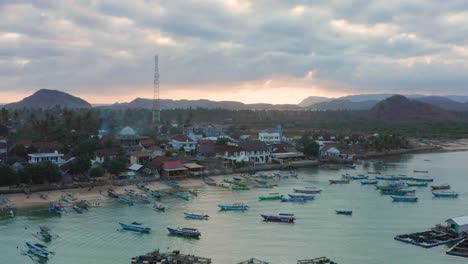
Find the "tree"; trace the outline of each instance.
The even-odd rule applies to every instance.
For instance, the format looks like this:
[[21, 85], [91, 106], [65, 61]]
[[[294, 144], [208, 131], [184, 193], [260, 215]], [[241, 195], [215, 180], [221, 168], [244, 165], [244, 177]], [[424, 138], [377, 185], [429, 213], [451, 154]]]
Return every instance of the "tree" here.
[[96, 168], [92, 168], [89, 172], [90, 177], [94, 178], [101, 177], [103, 176], [105, 172], [103, 168], [99, 167], [94, 167]]
[[81, 155], [70, 161], [69, 165], [70, 167], [69, 172], [72, 174], [84, 174], [88, 172], [91, 167], [91, 162], [89, 156], [83, 155]]
[[105, 160], [104, 164], [103, 165], [106, 170], [110, 173], [117, 176], [127, 168], [127, 160], [126, 158], [121, 156], [122, 157], [117, 157], [113, 159], [109, 160]]
[[48, 162], [44, 162], [33, 164], [27, 164], [21, 174], [21, 181], [27, 183], [31, 182], [35, 184], [40, 184], [61, 181], [62, 177], [61, 173], [57, 165], [56, 165], [51, 162], [47, 161]]
[[320, 147], [319, 145], [315, 140], [311, 139], [311, 137], [310, 133], [304, 133], [298, 143], [298, 149], [302, 152], [307, 156], [312, 156], [317, 157], [319, 154]]
[[15, 171], [8, 165], [6, 164], [0, 164], [0, 186], [16, 184], [19, 182], [19, 178]]
[[223, 137], [221, 137], [217, 139], [216, 144], [216, 145], [220, 146], [224, 146], [228, 144], [228, 142], [230, 142], [229, 138]]

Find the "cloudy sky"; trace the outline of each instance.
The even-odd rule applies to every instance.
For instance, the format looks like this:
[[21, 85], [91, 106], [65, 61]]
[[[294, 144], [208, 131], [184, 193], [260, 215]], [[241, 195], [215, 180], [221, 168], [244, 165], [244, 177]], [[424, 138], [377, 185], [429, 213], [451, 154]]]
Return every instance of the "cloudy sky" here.
[[449, 94], [468, 95], [468, 2], [464, 0], [431, 1], [427, 0], [375, 0], [307, 0], [301, 1], [267, 0], [160, 0], [105, 1], [97, 0], [0, 0], [0, 103], [18, 100], [40, 88], [57, 89], [80, 96], [93, 103], [108, 103], [128, 101], [136, 97], [152, 97], [154, 54], [160, 54], [161, 98], [188, 99], [236, 100], [246, 102], [297, 103], [309, 95], [336, 97], [349, 94], [391, 92], [397, 93]]

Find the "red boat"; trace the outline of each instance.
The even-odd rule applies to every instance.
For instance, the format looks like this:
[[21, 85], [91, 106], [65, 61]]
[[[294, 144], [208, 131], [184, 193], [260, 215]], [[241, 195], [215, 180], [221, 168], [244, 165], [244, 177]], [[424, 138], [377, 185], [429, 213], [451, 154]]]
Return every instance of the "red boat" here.
[[277, 222], [290, 223], [294, 223], [295, 219], [296, 220], [293, 216], [294, 215], [285, 215], [287, 214], [279, 215], [262, 215], [264, 214], [260, 215], [263, 217], [265, 221], [272, 222]]

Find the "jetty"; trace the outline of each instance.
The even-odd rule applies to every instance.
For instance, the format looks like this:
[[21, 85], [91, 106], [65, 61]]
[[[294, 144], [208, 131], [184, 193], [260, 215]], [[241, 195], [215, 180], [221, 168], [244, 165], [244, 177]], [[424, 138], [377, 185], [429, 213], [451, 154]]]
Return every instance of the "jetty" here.
[[266, 262], [255, 258], [251, 258], [245, 261], [240, 262], [237, 264], [269, 264], [269, 262]]
[[299, 260], [298, 259], [297, 264], [337, 264], [337, 263], [333, 261], [326, 257], [321, 257], [317, 258], [304, 260]]
[[461, 241], [447, 251], [446, 250], [446, 254], [450, 255], [463, 257], [468, 258], [468, 239], [465, 239]]
[[210, 258], [200, 257], [198, 256], [181, 254], [179, 250], [173, 250], [172, 252], [164, 253], [160, 252], [159, 249], [144, 255], [131, 258], [131, 264], [147, 264], [166, 263], [189, 264], [207, 264], [212, 263]]
[[425, 248], [430, 248], [442, 245], [450, 244], [458, 242], [464, 239], [456, 234], [447, 232], [436, 229], [432, 229], [427, 231], [407, 234], [397, 235], [399, 236], [394, 237], [395, 240]]

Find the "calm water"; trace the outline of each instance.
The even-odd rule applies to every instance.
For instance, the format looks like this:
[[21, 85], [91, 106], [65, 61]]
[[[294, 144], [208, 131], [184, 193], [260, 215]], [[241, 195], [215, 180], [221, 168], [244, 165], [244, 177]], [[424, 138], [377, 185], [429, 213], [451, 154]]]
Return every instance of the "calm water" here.
[[[373, 186], [362, 186], [358, 182], [342, 185], [329, 185], [328, 180], [340, 177], [345, 171], [337, 171], [313, 169], [301, 171], [299, 179], [282, 180], [274, 190], [261, 189], [250, 191], [231, 192], [222, 188], [203, 186], [198, 197], [189, 202], [170, 197], [161, 200], [171, 207], [165, 214], [155, 211], [146, 205], [126, 206], [110, 200], [105, 206], [81, 215], [71, 213], [61, 217], [49, 217], [44, 210], [23, 210], [17, 218], [0, 220], [0, 263], [34, 263], [28, 258], [19, 254], [18, 246], [22, 247], [25, 241], [37, 241], [31, 234], [40, 225], [47, 224], [61, 236], [50, 244], [50, 249], [58, 253], [47, 263], [65, 263], [69, 264], [88, 263], [130, 263], [130, 258], [157, 249], [179, 249], [183, 252], [212, 258], [214, 263], [236, 263], [252, 256], [273, 263], [295, 263], [296, 259], [327, 256], [339, 263], [361, 264], [366, 263], [423, 263], [427, 264], [452, 263], [466, 263], [467, 259], [445, 255], [447, 247], [443, 246], [431, 249], [425, 249], [395, 241], [393, 237], [398, 234], [423, 230], [454, 216], [468, 214], [468, 179], [467, 170], [468, 152], [412, 155], [389, 159], [384, 170], [386, 174], [402, 174], [413, 175], [412, 170], [429, 170], [429, 176], [435, 178], [435, 184], [448, 183], [461, 195], [459, 199], [434, 199], [428, 188], [417, 188], [418, 204], [392, 203], [390, 196], [381, 196]], [[271, 192], [291, 193], [293, 187], [317, 186], [323, 189], [323, 193], [317, 196], [316, 200], [305, 204], [290, 204], [273, 201], [257, 201], [257, 196]], [[200, 241], [167, 236], [166, 226], [195, 227], [203, 233]], [[259, 213], [276, 213], [293, 212], [298, 219], [296, 224], [266, 223], [261, 221]], [[140, 234], [118, 230], [118, 222], [134, 222], [142, 222], [154, 229], [151, 234]], [[244, 201], [252, 207], [248, 212], [219, 212], [216, 205], [221, 202]], [[182, 217], [184, 211], [203, 212], [210, 215], [209, 221], [186, 220]], [[361, 166], [348, 172], [354, 174], [381, 169], [371, 165], [367, 167]], [[334, 209], [353, 209], [353, 216], [342, 216], [334, 214]]]

